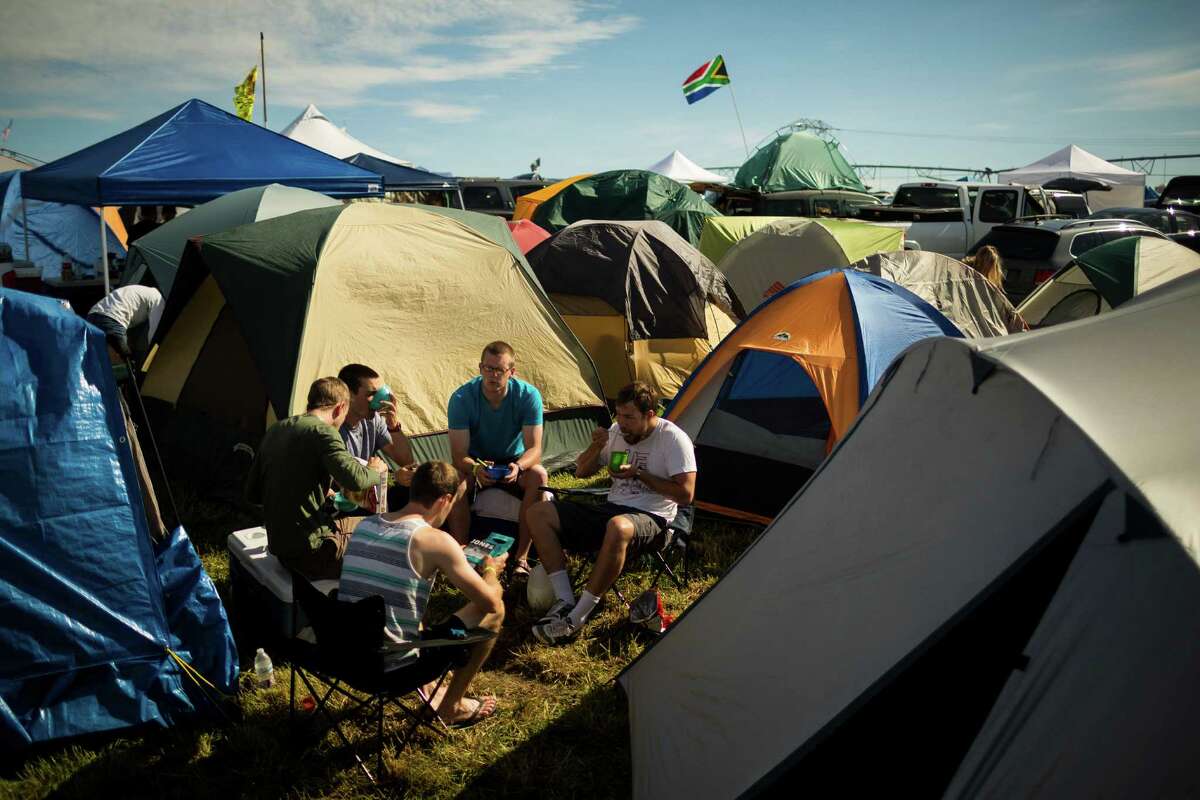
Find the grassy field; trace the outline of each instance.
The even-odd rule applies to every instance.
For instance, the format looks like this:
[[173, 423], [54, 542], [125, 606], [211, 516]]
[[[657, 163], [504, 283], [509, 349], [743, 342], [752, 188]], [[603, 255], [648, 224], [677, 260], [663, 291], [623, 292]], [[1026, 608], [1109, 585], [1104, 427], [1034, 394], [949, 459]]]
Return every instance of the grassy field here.
[[[506, 626], [488, 664], [470, 691], [498, 695], [502, 711], [492, 719], [443, 739], [424, 733], [400, 754], [390, 744], [385, 747], [385, 774], [373, 788], [332, 732], [317, 743], [295, 739], [288, 723], [288, 667], [276, 663], [276, 687], [255, 689], [248, 674], [242, 676], [239, 719], [231, 723], [197, 722], [178, 728], [47, 749], [0, 776], [0, 798], [348, 798], [370, 796], [429, 798], [518, 796], [607, 798], [628, 796], [631, 780], [626, 700], [612, 679], [644, 648], [652, 635], [628, 624], [625, 609], [610, 592], [582, 636], [568, 646], [551, 648], [535, 644], [528, 631], [533, 620], [520, 591], [508, 593]], [[224, 542], [228, 532], [255, 524], [255, 520], [225, 504], [203, 500], [178, 483], [175, 492], [186, 526], [221, 594], [227, 598], [229, 574]], [[683, 591], [665, 584], [663, 593], [668, 612], [678, 614], [716, 579], [757, 534], [754, 528], [699, 519], [691, 584]], [[619, 584], [635, 593], [650, 581], [649, 563], [628, 571]], [[437, 607], [450, 610], [461, 601], [444, 589], [432, 598]], [[551, 479], [559, 487], [586, 483], [564, 474]], [[372, 728], [347, 727], [353, 740], [368, 734]], [[399, 721], [389, 717], [389, 729], [399, 729]]]

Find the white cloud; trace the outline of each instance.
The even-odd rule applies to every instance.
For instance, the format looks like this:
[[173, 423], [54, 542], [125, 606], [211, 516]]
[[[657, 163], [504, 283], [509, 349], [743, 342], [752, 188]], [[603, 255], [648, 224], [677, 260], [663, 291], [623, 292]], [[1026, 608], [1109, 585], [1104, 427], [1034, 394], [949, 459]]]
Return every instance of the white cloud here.
[[98, 121], [103, 121], [115, 119], [119, 116], [116, 112], [88, 107], [49, 103], [23, 105], [0, 105], [0, 118], [9, 119], [76, 119]]
[[1191, 48], [1157, 48], [1153, 50], [1091, 57], [1070, 61], [1046, 62], [1018, 67], [1009, 71], [1009, 81], [1024, 82], [1035, 79], [1052, 81], [1056, 75], [1091, 76], [1096, 80], [1090, 86], [1080, 90], [1074, 99], [1083, 100], [1082, 104], [1063, 109], [1070, 113], [1110, 112], [1194, 108], [1200, 105], [1200, 53]]
[[409, 115], [417, 118], [449, 123], [459, 123], [471, 121], [476, 118], [482, 113], [481, 109], [457, 104], [418, 100], [401, 103]]
[[[638, 24], [636, 19], [581, 0], [404, 0], [363, 0], [353, 3], [330, 0], [262, 0], [246, 3], [229, 0], [173, 0], [148, 6], [141, 0], [59, 0], [44, 5], [14, 4], [4, 12], [5, 46], [0, 53], [0, 72], [6, 76], [0, 105], [34, 104], [30, 97], [70, 109], [86, 101], [94, 108], [141, 95], [154, 104], [229, 93], [259, 57], [258, 31], [266, 32], [268, 96], [272, 103], [327, 106], [372, 105], [381, 94], [402, 98], [410, 87], [509, 77], [560, 64], [580, 47], [618, 37]], [[411, 100], [410, 114], [433, 119], [439, 100]], [[470, 119], [471, 108], [441, 102], [440, 119]]]

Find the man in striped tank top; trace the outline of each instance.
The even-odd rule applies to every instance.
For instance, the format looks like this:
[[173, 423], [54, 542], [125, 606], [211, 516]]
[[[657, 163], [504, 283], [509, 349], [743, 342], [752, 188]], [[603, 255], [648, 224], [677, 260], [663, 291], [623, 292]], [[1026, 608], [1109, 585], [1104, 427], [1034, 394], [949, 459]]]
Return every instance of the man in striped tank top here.
[[[498, 633], [503, 620], [504, 608], [498, 574], [508, 555], [495, 559], [485, 557], [477, 570], [467, 561], [461, 545], [439, 528], [465, 489], [456, 468], [445, 462], [422, 463], [413, 476], [409, 503], [398, 511], [365, 519], [356, 529], [344, 556], [339, 587], [339, 600], [352, 601], [380, 594], [386, 603], [385, 638], [401, 644], [427, 638], [450, 638], [452, 630], [482, 628]], [[453, 727], [465, 727], [497, 713], [496, 697], [466, 697], [467, 688], [493, 648], [494, 638], [471, 645], [434, 647], [397, 656], [386, 666], [403, 683], [425, 683], [428, 693], [447, 664], [453, 666], [453, 676], [432, 703], [445, 723]], [[434, 579], [440, 571], [469, 601], [446, 621], [433, 625], [422, 625]]]

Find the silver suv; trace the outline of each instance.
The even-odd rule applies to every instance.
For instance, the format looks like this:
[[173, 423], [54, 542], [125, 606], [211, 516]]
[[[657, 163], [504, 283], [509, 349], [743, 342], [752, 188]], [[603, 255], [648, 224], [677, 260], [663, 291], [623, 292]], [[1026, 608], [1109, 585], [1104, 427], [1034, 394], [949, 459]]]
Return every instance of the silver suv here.
[[1129, 236], [1147, 236], [1157, 238], [1167, 238], [1164, 234], [1142, 223], [1125, 219], [1084, 220], [1060, 219], [1034, 219], [995, 226], [969, 250], [968, 256], [974, 255], [980, 248], [989, 245], [996, 247], [1002, 257], [1005, 273], [1004, 290], [1016, 306], [1038, 286], [1079, 255], [1102, 244]]

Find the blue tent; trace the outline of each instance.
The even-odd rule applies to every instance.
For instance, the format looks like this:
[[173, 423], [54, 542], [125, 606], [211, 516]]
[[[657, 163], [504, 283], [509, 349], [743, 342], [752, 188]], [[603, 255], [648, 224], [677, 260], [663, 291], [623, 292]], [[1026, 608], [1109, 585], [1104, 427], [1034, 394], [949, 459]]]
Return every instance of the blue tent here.
[[52, 299], [0, 288], [0, 402], [0, 571], [0, 750], [12, 752], [40, 742], [146, 724], [167, 725], [204, 707], [197, 682], [187, 677], [177, 658], [189, 664], [223, 691], [231, 691], [237, 680], [236, 651], [221, 601], [182, 528], [155, 547], [149, 533], [132, 453], [103, 334]]
[[[22, 171], [13, 171], [0, 174], [0, 240], [11, 245], [14, 260], [29, 260], [42, 269], [42, 278], [58, 276], [63, 260], [70, 259], [76, 268], [93, 267], [99, 255], [99, 217], [90, 207], [32, 200], [27, 200], [22, 210]], [[124, 256], [125, 248], [110, 229], [107, 234], [109, 252]], [[25, 251], [25, 219], [28, 223], [28, 237], [29, 253]]]
[[385, 191], [445, 191], [457, 194], [459, 185], [456, 179], [417, 168], [401, 166], [366, 154], [360, 153], [343, 159], [347, 162], [382, 176]]
[[341, 161], [308, 146], [241, 119], [200, 100], [194, 98], [146, 122], [75, 153], [27, 172], [24, 178], [26, 197], [87, 206], [126, 205], [196, 205], [239, 189], [271, 183], [294, 186], [341, 198], [381, 194], [381, 176]]

